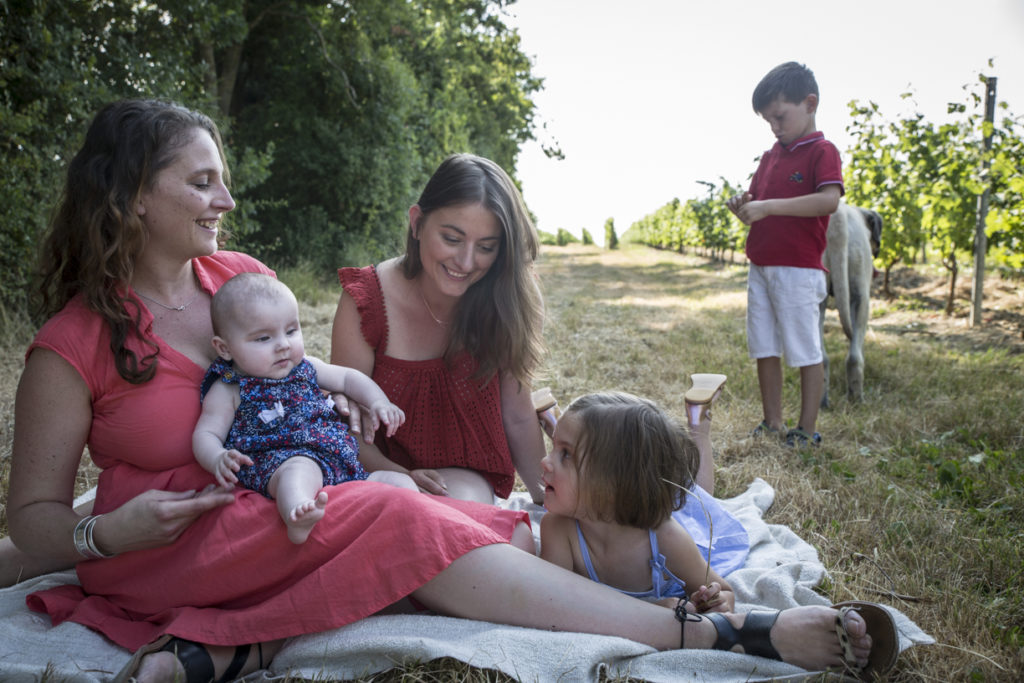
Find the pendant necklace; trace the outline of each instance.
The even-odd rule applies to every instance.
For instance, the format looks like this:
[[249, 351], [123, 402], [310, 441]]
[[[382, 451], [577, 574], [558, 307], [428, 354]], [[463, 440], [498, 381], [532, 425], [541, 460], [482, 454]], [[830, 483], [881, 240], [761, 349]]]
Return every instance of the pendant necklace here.
[[450, 323], [441, 320], [434, 314], [427, 301], [422, 291], [422, 289], [418, 289], [419, 293], [427, 311], [430, 316], [438, 325], [443, 327], [448, 325]]
[[167, 310], [178, 312], [182, 312], [188, 308], [199, 296], [201, 294], [201, 290], [194, 295], [189, 301], [179, 306], [170, 306], [149, 297], [136, 290], [135, 291], [136, 294], [144, 299], [157, 305]]

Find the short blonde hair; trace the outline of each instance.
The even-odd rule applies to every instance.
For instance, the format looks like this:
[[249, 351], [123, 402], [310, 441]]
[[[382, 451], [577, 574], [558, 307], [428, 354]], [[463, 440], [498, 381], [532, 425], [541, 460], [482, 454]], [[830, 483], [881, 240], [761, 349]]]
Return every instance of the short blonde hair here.
[[296, 302], [294, 295], [286, 285], [275, 278], [262, 273], [248, 272], [235, 275], [222, 285], [212, 298], [211, 307], [211, 319], [215, 336], [225, 337], [226, 328], [241, 323], [246, 319], [248, 308], [255, 304], [265, 302], [276, 302], [286, 299]]
[[700, 454], [687, 429], [652, 401], [623, 392], [602, 392], [585, 395], [573, 401], [565, 411], [580, 420], [580, 434], [576, 447], [575, 465], [579, 474], [579, 501], [582, 508], [604, 521], [642, 528], [656, 528], [684, 503], [685, 493], [679, 487], [691, 488], [699, 464]]

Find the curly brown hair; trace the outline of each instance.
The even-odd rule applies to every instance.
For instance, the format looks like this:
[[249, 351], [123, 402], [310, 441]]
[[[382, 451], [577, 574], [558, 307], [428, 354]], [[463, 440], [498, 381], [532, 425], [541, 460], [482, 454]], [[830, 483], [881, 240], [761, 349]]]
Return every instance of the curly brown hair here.
[[[104, 318], [111, 331], [110, 345], [119, 375], [131, 383], [144, 383], [153, 377], [159, 347], [139, 333], [141, 309], [137, 301], [126, 296], [136, 262], [148, 239], [136, 206], [143, 191], [149, 188], [159, 172], [175, 161], [177, 152], [189, 142], [197, 129], [205, 131], [212, 137], [224, 162], [223, 146], [218, 128], [208, 116], [174, 103], [147, 99], [118, 100], [104, 107], [93, 119], [81, 148], [70, 162], [61, 199], [43, 242], [39, 267], [40, 287], [39, 314], [50, 318], [80, 292], [89, 308]], [[125, 345], [130, 335], [135, 335], [153, 351], [140, 358]]]

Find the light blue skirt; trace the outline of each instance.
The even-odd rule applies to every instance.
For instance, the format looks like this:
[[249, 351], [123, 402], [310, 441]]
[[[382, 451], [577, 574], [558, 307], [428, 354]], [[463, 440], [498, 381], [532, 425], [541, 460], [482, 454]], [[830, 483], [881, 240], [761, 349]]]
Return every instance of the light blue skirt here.
[[742, 567], [748, 554], [750, 546], [748, 534], [739, 521], [720, 505], [716, 499], [694, 483], [692, 487], [692, 493], [687, 493], [684, 506], [673, 513], [672, 517], [683, 526], [692, 537], [705, 559], [720, 576], [725, 577], [730, 573]]

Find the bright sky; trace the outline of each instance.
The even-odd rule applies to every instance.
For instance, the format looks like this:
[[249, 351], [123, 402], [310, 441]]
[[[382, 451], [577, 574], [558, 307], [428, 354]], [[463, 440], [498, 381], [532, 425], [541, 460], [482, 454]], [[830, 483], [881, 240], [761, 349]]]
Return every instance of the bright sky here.
[[[945, 121], [947, 101], [967, 102], [962, 86], [977, 83], [978, 74], [998, 77], [997, 100], [1008, 102], [1011, 113], [1024, 116], [1024, 0], [872, 0], [789, 3], [741, 0], [519, 0], [508, 9], [507, 24], [519, 28], [523, 51], [533, 59], [534, 74], [545, 79], [544, 90], [536, 94], [540, 142], [558, 144], [566, 159], [548, 159], [535, 141], [523, 147], [516, 172], [540, 229], [554, 234], [560, 226], [579, 236], [584, 226], [600, 244], [605, 220], [613, 216], [619, 236], [636, 220], [677, 197], [684, 200], [706, 194], [698, 179], [719, 183], [720, 176], [745, 186], [756, 157], [774, 143], [767, 124], [751, 110], [752, 89], [770, 68], [790, 60], [804, 63], [815, 72], [821, 96], [816, 125], [838, 147], [846, 163], [848, 101], [875, 101], [888, 121], [919, 110], [931, 122]], [[914, 91], [913, 104], [899, 98], [906, 91]]]

